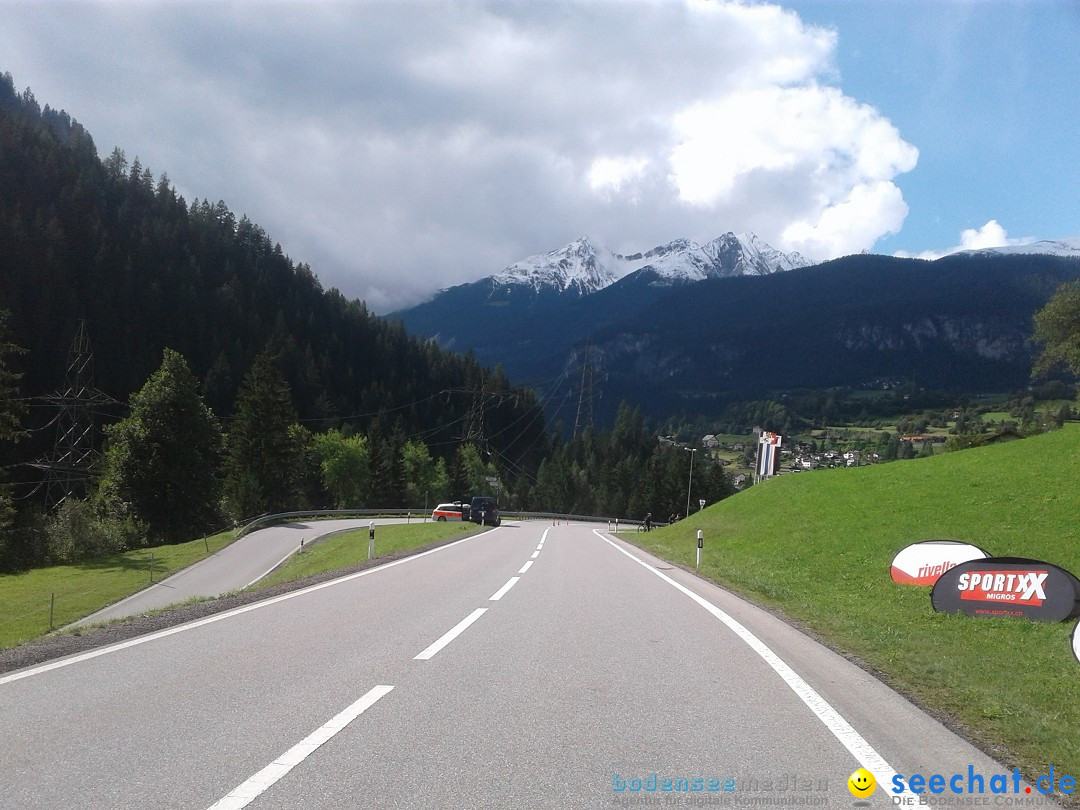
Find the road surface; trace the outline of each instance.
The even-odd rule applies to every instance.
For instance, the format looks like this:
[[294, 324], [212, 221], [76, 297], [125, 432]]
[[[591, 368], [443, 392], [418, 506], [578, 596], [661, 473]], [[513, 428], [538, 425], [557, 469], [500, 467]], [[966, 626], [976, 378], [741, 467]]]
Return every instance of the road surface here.
[[656, 806], [853, 807], [847, 779], [862, 764], [880, 783], [869, 806], [893, 807], [887, 791], [892, 774], [1011, 774], [863, 671], [766, 613], [679, 569], [671, 568], [594, 526], [525, 523], [503, 527], [383, 566], [99, 650], [0, 676], [0, 706], [5, 744], [0, 750], [1, 805], [24, 808], [584, 808]]

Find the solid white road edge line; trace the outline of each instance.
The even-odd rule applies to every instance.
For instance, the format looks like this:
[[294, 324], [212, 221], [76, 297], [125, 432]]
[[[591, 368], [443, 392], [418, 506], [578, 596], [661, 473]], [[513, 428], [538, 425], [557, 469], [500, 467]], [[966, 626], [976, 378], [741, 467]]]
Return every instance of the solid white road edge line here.
[[800, 676], [765, 644], [744, 626], [724, 611], [601, 534], [594, 528], [593, 533], [607, 543], [692, 599], [722, 622], [754, 650], [784, 681], [856, 759], [860, 765], [873, 773], [879, 784], [890, 784], [897, 773], [852, 726]]
[[489, 601], [497, 601], [501, 599], [518, 581], [519, 577], [515, 576], [510, 578], [498, 591], [489, 598]]
[[377, 685], [362, 697], [283, 754], [210, 807], [209, 810], [241, 810], [272, 786], [323, 744], [333, 737], [395, 687], [386, 685]]
[[489, 609], [486, 608], [477, 608], [468, 616], [419, 654], [414, 657], [414, 660], [427, 660], [431, 658], [454, 639], [459, 635]]
[[523, 574], [527, 572], [533, 563], [533, 561], [529, 559], [517, 573], [519, 574]]
[[478, 534], [436, 548], [339, 578], [257, 602], [177, 626], [58, 660], [36, 667], [0, 676], [0, 685], [68, 666], [179, 633], [194, 629], [313, 592], [347, 582], [360, 577], [380, 572], [444, 550], [484, 535]]
[[252, 586], [266, 577], [280, 566], [282, 565], [299, 550], [299, 546], [289, 552], [280, 560], [263, 573], [250, 582], [243, 586], [242, 590]]

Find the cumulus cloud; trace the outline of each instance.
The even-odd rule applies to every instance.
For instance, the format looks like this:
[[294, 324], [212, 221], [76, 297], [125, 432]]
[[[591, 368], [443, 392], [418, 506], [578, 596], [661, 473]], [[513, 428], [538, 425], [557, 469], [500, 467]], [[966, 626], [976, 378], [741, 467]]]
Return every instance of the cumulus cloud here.
[[822, 259], [871, 247], [879, 237], [899, 230], [908, 210], [894, 179], [915, 166], [918, 154], [881, 112], [846, 95], [836, 83], [836, 34], [775, 5], [738, 2], [404, 2], [185, 4], [181, 3], [8, 4], [0, 45], [18, 85], [31, 85], [41, 102], [64, 108], [88, 127], [103, 153], [117, 144], [157, 172], [166, 171], [186, 197], [220, 198], [261, 225], [294, 259], [308, 261], [323, 281], [384, 311], [415, 302], [440, 287], [475, 280], [529, 254], [547, 252], [584, 233], [599, 234], [614, 248], [632, 253], [681, 236], [703, 241], [729, 230], [755, 232], [774, 246]]
[[961, 234], [961, 243], [962, 249], [971, 250], [1006, 246], [1010, 243], [1005, 230], [996, 220], [990, 220], [979, 229], [964, 229]]
[[867, 248], [881, 235], [898, 231], [908, 210], [891, 178], [914, 167], [918, 150], [903, 141], [894, 127], [870, 107], [856, 103], [836, 89], [812, 84], [795, 87], [767, 87], [731, 93], [719, 100], [697, 104], [676, 116], [674, 125], [682, 138], [670, 157], [681, 200], [711, 208], [751, 199], [754, 185], [775, 183], [791, 196], [793, 204], [779, 230], [781, 245], [817, 257], [833, 257]]
[[1034, 237], [1009, 238], [1005, 229], [996, 219], [991, 219], [979, 228], [964, 229], [960, 236], [960, 244], [940, 251], [924, 251], [918, 254], [899, 252], [895, 254], [900, 257], [933, 260], [961, 251], [1026, 245], [1035, 241]]

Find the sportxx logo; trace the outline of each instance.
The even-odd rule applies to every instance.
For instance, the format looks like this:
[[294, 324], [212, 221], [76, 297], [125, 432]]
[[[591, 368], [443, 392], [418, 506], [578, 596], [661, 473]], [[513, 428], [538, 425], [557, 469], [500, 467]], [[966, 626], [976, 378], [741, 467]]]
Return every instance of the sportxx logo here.
[[975, 600], [1041, 606], [1046, 596], [1044, 584], [1048, 576], [1048, 571], [1014, 570], [997, 570], [993, 571], [972, 571], [961, 574], [956, 582], [962, 600]]

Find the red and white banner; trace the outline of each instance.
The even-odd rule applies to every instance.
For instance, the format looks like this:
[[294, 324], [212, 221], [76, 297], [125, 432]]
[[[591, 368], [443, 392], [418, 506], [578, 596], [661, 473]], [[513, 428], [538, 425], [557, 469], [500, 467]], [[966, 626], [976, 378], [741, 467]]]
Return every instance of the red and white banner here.
[[995, 569], [987, 571], [974, 571], [959, 575], [957, 587], [961, 599], [1041, 606], [1046, 598], [1045, 584], [1049, 575], [1048, 571]]
[[759, 444], [780, 447], [782, 443], [782, 436], [779, 434], [768, 432], [761, 432], [759, 439]]
[[940, 540], [917, 542], [904, 548], [894, 558], [891, 565], [891, 579], [898, 584], [922, 586], [932, 586], [942, 573], [963, 562], [990, 557], [988, 553], [978, 547], [958, 541]]

